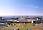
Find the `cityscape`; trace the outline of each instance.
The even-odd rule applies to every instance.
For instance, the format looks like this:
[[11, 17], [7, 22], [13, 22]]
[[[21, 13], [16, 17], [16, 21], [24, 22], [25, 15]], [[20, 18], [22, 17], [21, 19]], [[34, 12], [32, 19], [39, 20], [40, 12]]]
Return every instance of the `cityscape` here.
[[0, 30], [43, 30], [43, 0], [0, 0]]
[[38, 29], [39, 30], [43, 29], [43, 16], [2, 16], [4, 17], [0, 17], [0, 30], [38, 30], [36, 28], [39, 27]]

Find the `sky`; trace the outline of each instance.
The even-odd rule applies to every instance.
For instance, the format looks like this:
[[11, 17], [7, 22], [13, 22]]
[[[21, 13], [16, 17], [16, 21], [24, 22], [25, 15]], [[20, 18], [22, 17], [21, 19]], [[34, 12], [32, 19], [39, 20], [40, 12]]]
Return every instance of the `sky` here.
[[22, 15], [36, 15], [43, 16], [43, 0], [0, 0], [0, 16], [9, 16]]

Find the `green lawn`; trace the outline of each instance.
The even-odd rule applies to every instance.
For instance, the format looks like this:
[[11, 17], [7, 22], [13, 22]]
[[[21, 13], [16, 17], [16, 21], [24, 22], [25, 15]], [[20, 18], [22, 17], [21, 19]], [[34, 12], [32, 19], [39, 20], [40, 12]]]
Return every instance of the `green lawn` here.
[[32, 24], [31, 23], [21, 24], [19, 26], [18, 22], [15, 26], [19, 28], [21, 30], [26, 30], [30, 28], [32, 28]]
[[25, 23], [27, 24], [19, 23], [15, 23], [17, 24], [13, 23], [16, 25], [13, 26], [5, 27], [4, 30], [11, 30], [15, 28], [18, 29], [19, 28], [21, 30], [26, 30], [32, 28], [32, 23]]

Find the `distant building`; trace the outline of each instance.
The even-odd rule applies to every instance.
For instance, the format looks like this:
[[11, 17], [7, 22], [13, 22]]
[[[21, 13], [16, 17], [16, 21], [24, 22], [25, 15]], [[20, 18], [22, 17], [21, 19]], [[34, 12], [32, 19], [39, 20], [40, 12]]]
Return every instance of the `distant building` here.
[[0, 20], [2, 20], [2, 17], [0, 17]]
[[35, 20], [41, 20], [43, 19], [39, 17], [35, 17]]
[[39, 23], [37, 24], [42, 23], [43, 23], [43, 22], [42, 18], [38, 17], [37, 18], [36, 16], [35, 21], [32, 22], [35, 23]]

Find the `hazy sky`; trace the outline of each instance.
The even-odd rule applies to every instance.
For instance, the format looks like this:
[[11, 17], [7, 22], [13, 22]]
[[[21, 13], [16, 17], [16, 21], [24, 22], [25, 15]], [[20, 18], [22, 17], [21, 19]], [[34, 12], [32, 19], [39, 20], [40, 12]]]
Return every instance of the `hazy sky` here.
[[43, 0], [0, 0], [0, 16], [4, 16], [17, 15], [42, 15], [43, 17]]

